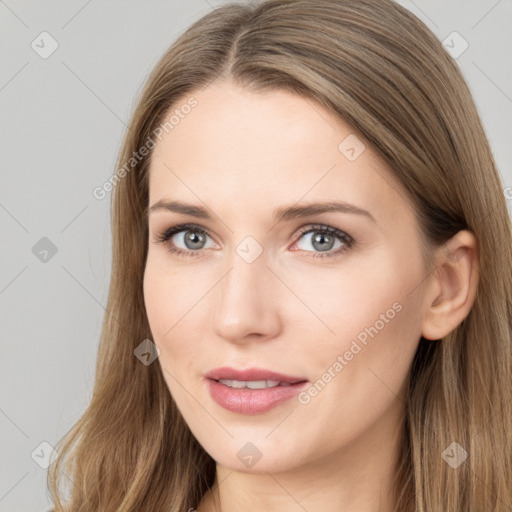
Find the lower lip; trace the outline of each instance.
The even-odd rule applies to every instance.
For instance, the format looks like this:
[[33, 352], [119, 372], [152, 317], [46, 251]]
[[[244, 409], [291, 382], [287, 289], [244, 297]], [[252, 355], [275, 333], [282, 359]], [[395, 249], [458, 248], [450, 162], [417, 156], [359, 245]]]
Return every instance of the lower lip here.
[[307, 381], [293, 384], [286, 386], [278, 386], [271, 388], [255, 389], [241, 388], [234, 388], [227, 386], [212, 379], [207, 379], [210, 394], [215, 402], [224, 408], [233, 412], [244, 414], [256, 414], [263, 413], [281, 404], [296, 395], [307, 385]]

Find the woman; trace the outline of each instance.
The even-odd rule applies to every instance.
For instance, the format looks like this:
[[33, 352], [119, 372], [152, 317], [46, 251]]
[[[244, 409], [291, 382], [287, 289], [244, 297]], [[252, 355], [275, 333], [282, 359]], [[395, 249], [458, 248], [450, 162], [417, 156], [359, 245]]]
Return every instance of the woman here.
[[[223, 511], [241, 510], [448, 511], [506, 511], [512, 506], [512, 381], [512, 294], [511, 225], [496, 166], [473, 100], [458, 67], [433, 34], [407, 10], [387, 0], [273, 0], [254, 5], [223, 5], [193, 24], [165, 54], [150, 75], [131, 120], [113, 180], [113, 270], [91, 404], [58, 449], [60, 456], [50, 469], [49, 485], [58, 511]], [[73, 482], [68, 503], [61, 503], [58, 482], [63, 470]]]

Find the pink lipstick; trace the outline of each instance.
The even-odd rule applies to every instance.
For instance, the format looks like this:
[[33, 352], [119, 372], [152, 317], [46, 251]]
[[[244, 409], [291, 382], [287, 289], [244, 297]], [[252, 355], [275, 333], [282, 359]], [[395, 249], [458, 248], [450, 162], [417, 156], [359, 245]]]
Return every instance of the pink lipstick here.
[[257, 414], [265, 412], [275, 407], [296, 395], [305, 387], [308, 382], [306, 378], [293, 376], [258, 368], [251, 368], [244, 370], [239, 370], [227, 367], [223, 367], [212, 370], [205, 375], [210, 394], [215, 402], [227, 410], [243, 414]]

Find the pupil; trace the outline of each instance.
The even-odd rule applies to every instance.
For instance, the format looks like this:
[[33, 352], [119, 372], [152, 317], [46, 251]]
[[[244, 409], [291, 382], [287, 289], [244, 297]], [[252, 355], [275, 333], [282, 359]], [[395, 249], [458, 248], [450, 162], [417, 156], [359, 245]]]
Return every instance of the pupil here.
[[[200, 248], [201, 242], [203, 242], [203, 236], [204, 235], [189, 231], [187, 236], [185, 237], [186, 243], [189, 248]], [[193, 244], [191, 245], [193, 246], [189, 246], [189, 243]]]
[[[313, 245], [314, 245], [316, 249], [318, 249], [322, 251], [328, 250], [333, 247], [327, 247], [325, 242], [327, 241], [327, 245], [329, 245], [329, 241], [331, 242], [330, 246], [332, 246], [332, 242], [333, 238], [330, 234], [320, 233], [313, 237]], [[317, 247], [316, 243], [321, 244]]]

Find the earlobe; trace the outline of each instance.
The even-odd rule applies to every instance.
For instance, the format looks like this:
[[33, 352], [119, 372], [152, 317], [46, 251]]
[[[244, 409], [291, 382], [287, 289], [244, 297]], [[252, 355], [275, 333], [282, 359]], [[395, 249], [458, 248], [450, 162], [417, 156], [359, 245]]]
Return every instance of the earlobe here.
[[478, 280], [478, 246], [476, 238], [473, 233], [468, 230], [462, 230], [439, 248], [436, 267], [429, 282], [427, 302], [422, 325], [422, 337], [431, 340], [440, 340], [455, 329], [464, 319], [468, 315], [475, 300]]

